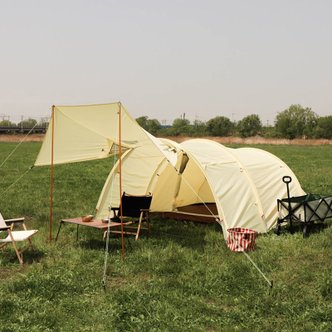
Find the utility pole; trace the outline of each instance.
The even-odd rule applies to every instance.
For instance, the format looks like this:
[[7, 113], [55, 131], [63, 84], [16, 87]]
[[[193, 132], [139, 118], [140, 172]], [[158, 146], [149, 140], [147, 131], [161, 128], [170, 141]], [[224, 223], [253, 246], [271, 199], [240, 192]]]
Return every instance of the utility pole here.
[[2, 121], [9, 121], [10, 120], [10, 116], [3, 114], [0, 115], [0, 116], [2, 119]]

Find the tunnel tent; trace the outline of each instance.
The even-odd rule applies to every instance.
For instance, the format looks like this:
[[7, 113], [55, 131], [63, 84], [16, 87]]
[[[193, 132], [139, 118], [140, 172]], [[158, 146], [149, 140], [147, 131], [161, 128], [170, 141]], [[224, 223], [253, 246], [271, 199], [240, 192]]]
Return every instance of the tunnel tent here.
[[226, 236], [228, 228], [237, 227], [249, 228], [259, 232], [267, 232], [273, 227], [277, 219], [276, 199], [286, 197], [286, 189], [281, 180], [284, 175], [292, 176], [291, 191], [295, 196], [305, 194], [296, 177], [287, 165], [275, 156], [263, 150], [254, 148], [244, 148], [232, 149], [210, 140], [202, 139], [192, 139], [179, 144], [170, 140], [157, 138], [147, 132], [130, 116], [121, 103], [108, 104], [77, 106], [54, 106], [51, 121], [42, 146], [36, 161], [36, 166], [66, 163], [105, 158], [119, 152], [119, 145], [124, 150], [119, 161], [115, 164], [106, 180], [98, 201], [96, 216], [101, 219], [107, 216], [110, 206], [118, 206], [121, 195], [120, 190], [133, 195], [141, 195], [149, 193], [153, 195], [151, 206], [151, 212], [177, 212], [183, 207], [199, 204], [207, 205], [212, 204], [217, 208], [213, 211], [209, 211], [222, 227]]
[[[166, 158], [157, 167], [145, 191], [153, 193], [151, 212], [174, 212], [184, 207], [196, 204], [215, 204], [217, 212], [206, 210], [213, 215], [223, 228], [226, 237], [226, 229], [237, 227], [243, 227], [252, 229], [260, 233], [264, 233], [268, 231], [274, 226], [277, 219], [277, 212], [276, 201], [278, 197], [285, 197], [286, 193], [285, 187], [281, 180], [283, 176], [290, 175], [293, 179], [291, 191], [297, 195], [301, 195], [303, 191], [295, 175], [284, 162], [272, 154], [260, 149], [252, 148], [246, 148], [232, 149], [210, 140], [202, 139], [194, 139], [178, 144], [169, 140], [158, 140], [177, 156], [177, 163], [172, 163]], [[116, 164], [110, 175], [101, 194], [97, 206], [98, 214], [101, 218], [107, 213], [108, 205], [117, 204], [117, 200], [112, 203], [110, 187], [117, 188], [116, 182], [117, 168]], [[122, 164], [124, 175], [128, 164], [131, 169], [132, 160], [129, 154], [124, 159]], [[125, 191], [130, 192], [134, 189], [135, 183], [126, 182]]]
[[[281, 180], [284, 175], [291, 175], [294, 179], [291, 193], [302, 194], [303, 191], [295, 175], [285, 163], [275, 156], [263, 150], [255, 148], [229, 148], [210, 140], [195, 139], [186, 141], [180, 144], [181, 148], [186, 150], [192, 160], [199, 164], [205, 175], [205, 182], [200, 184], [200, 188], [207, 188], [207, 183], [213, 194], [220, 219], [224, 228], [242, 227], [249, 228], [262, 233], [269, 231], [275, 224], [277, 217], [276, 197], [286, 197], [286, 188]], [[181, 205], [188, 192], [188, 183], [183, 183], [184, 189], [180, 189], [177, 200]], [[189, 170], [187, 177], [189, 179], [193, 176]], [[182, 174], [186, 178], [186, 171]], [[206, 189], [200, 191], [207, 193]]]

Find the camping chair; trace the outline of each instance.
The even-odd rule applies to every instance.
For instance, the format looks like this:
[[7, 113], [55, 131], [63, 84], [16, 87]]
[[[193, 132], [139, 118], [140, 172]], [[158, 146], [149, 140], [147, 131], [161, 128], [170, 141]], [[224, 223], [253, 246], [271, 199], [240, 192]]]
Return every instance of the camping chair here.
[[[12, 243], [13, 246], [20, 264], [23, 264], [23, 252], [30, 247], [32, 249], [32, 244], [31, 237], [39, 231], [37, 230], [27, 230], [27, 229], [24, 223], [24, 217], [20, 218], [9, 219], [5, 220], [0, 212], [0, 233], [4, 231], [8, 234], [6, 238], [0, 238], [0, 248], [4, 248], [7, 244]], [[16, 242], [21, 242], [26, 241], [28, 242], [27, 246], [18, 249]], [[13, 231], [14, 225], [16, 224], [21, 224], [24, 230]]]
[[[124, 234], [128, 234], [135, 235], [135, 240], [137, 240], [139, 236], [141, 229], [145, 229], [148, 230], [148, 234], [150, 233], [149, 212], [150, 207], [152, 198], [152, 194], [139, 196], [134, 195], [130, 195], [124, 192], [121, 198], [122, 217], [126, 222]], [[120, 222], [120, 207], [113, 207], [111, 209], [114, 215], [110, 220]], [[121, 233], [121, 231], [113, 230], [112, 229], [111, 233]], [[147, 222], [147, 227], [142, 228], [142, 223]], [[138, 223], [137, 226], [132, 226], [128, 226], [128, 219], [131, 225]], [[136, 231], [129, 231], [134, 230]]]

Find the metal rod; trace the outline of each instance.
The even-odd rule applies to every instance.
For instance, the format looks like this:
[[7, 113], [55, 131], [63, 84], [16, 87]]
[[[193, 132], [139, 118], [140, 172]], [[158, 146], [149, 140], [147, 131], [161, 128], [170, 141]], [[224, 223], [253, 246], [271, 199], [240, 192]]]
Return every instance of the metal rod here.
[[55, 107], [53, 104], [52, 109], [52, 114], [51, 119], [52, 123], [51, 132], [52, 138], [51, 157], [50, 177], [50, 216], [49, 235], [49, 240], [51, 243], [52, 239], [52, 233], [53, 213], [53, 201], [54, 181], [54, 119]]
[[125, 254], [124, 237], [124, 229], [123, 218], [122, 201], [121, 203], [122, 197], [122, 142], [121, 144], [122, 138], [122, 121], [121, 116], [122, 118], [121, 109], [121, 104], [120, 102], [118, 103], [119, 109], [118, 113], [119, 117], [119, 166], [119, 177], [120, 203], [120, 210], [121, 230], [122, 253], [122, 257], [123, 259]]

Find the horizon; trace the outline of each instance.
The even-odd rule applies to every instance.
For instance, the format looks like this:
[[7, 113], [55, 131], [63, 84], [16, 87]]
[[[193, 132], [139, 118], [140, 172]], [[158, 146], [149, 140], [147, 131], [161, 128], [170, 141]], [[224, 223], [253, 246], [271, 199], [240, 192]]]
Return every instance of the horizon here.
[[[33, 119], [37, 121], [38, 123], [42, 123], [49, 122], [51, 117], [51, 115], [47, 116], [34, 116], [24, 115], [18, 116], [16, 117], [16, 121], [11, 119], [13, 118], [9, 115], [4, 114], [0, 114], [0, 122], [3, 121], [7, 120], [17, 125], [21, 122], [26, 120]], [[158, 120], [161, 126], [164, 127], [172, 126], [174, 120], [177, 119], [184, 119], [189, 120], [191, 125], [193, 125], [196, 120], [202, 121], [198, 119], [187, 119], [185, 113], [179, 115], [179, 117], [170, 120], [170, 122], [166, 122], [165, 120], [161, 120], [156, 118], [152, 118], [148, 117], [148, 119], [153, 120]], [[271, 122], [268, 120], [264, 123], [260, 117], [260, 119], [263, 127], [273, 127], [275, 124], [275, 120], [276, 118]], [[226, 116], [230, 120], [235, 124], [242, 120], [245, 117], [252, 114], [247, 114], [249, 115], [245, 115], [242, 119], [235, 120]], [[147, 115], [140, 115], [136, 117], [135, 116], [135, 120], [140, 117], [143, 117]], [[212, 118], [211, 118], [201, 122], [205, 123], [211, 119], [214, 119]], [[328, 116], [330, 115], [326, 115], [320, 116], [317, 114], [318, 117], [323, 117]], [[220, 116], [224, 116], [222, 115], [218, 115], [215, 117]], [[74, 106], [76, 105], [72, 105], [70, 106]]]
[[217, 116], [225, 116], [235, 122], [251, 114], [259, 114], [263, 124], [273, 124], [277, 114], [295, 103], [310, 108], [319, 116], [332, 115], [332, 68], [329, 63], [332, 56], [332, 45], [328, 42], [332, 28], [332, 2], [321, 0], [313, 2], [309, 0], [273, 1], [254, 0], [249, 2], [238, 0], [232, 2], [220, 1], [175, 0], [169, 3], [148, 0], [119, 2], [111, 0], [102, 0], [91, 2], [85, 0], [57, 1], [34, 0], [33, 5], [22, 0], [2, 0], [0, 4], [0, 34], [2, 42], [2, 61], [0, 65], [0, 117], [9, 116], [13, 122], [19, 122], [22, 117], [50, 117], [52, 105], [100, 104], [120, 100], [133, 117], [145, 116], [169, 124], [184, 113], [190, 121], [199, 120], [204, 122]]

